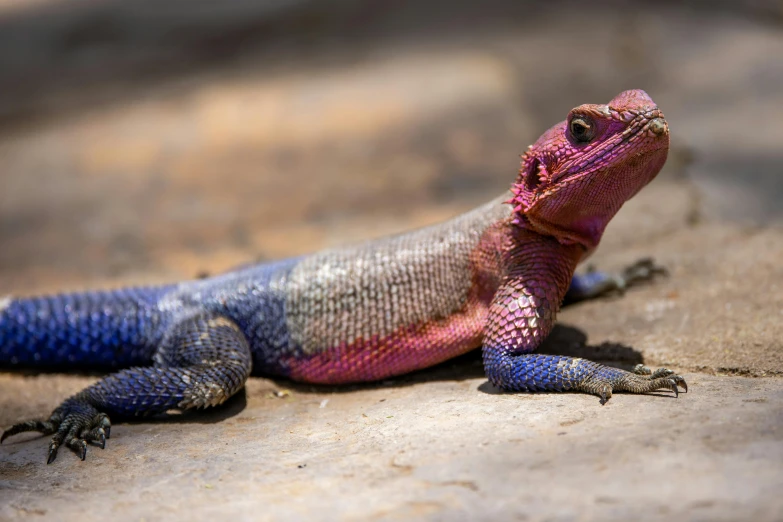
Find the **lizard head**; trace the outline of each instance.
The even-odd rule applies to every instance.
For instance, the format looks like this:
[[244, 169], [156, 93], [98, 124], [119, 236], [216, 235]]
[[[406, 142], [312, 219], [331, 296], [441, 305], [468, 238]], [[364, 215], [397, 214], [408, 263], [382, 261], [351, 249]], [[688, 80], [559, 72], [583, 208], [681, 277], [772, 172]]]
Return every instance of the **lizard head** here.
[[582, 244], [588, 253], [595, 249], [607, 224], [623, 204], [655, 177], [666, 160], [669, 144], [668, 124], [652, 99], [643, 90], [629, 90], [621, 93], [605, 105], [585, 104], [571, 110], [567, 119], [546, 131], [522, 157], [520, 173], [512, 188], [513, 198], [508, 202], [514, 206], [514, 222], [519, 225], [556, 238], [563, 244]]

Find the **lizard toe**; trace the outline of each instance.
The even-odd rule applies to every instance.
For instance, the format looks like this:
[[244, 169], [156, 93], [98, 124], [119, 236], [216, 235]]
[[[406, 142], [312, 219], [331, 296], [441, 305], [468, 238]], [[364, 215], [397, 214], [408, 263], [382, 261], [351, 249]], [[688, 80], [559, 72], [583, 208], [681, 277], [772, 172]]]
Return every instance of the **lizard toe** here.
[[104, 428], [98, 426], [88, 430], [83, 430], [80, 436], [85, 442], [90, 443], [99, 447], [102, 449], [105, 449], [106, 441], [107, 437]]
[[640, 364], [634, 368], [633, 373], [640, 375], [646, 376], [647, 379], [651, 381], [665, 380], [667, 379], [674, 382], [676, 391], [677, 386], [682, 387], [687, 394], [688, 389], [687, 384], [683, 377], [677, 375], [674, 371], [667, 368], [660, 368], [654, 371], [653, 371], [647, 367]]
[[672, 370], [665, 368], [660, 368], [656, 370], [650, 375], [650, 379], [654, 379], [666, 377], [670, 377], [676, 373]]
[[634, 374], [641, 375], [648, 375], [646, 376], [652, 375], [652, 370], [648, 367], [641, 363], [635, 366], [632, 371]]
[[33, 431], [41, 433], [45, 435], [53, 433], [57, 430], [57, 425], [49, 421], [37, 420], [31, 420], [15, 424], [3, 432], [2, 436], [0, 436], [0, 444], [7, 438], [20, 433]]
[[651, 380], [668, 377], [673, 378], [676, 382], [684, 387], [687, 393], [687, 385], [682, 377], [675, 375], [674, 371], [667, 368], [660, 368], [654, 371], [642, 364], [637, 364], [632, 371], [635, 374], [645, 376]]

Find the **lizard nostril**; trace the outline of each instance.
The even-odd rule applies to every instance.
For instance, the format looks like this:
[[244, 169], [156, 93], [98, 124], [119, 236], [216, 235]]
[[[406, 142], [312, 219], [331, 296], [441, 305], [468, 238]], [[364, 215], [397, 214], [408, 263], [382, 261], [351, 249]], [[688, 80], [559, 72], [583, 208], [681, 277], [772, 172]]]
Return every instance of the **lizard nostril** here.
[[666, 131], [666, 124], [663, 119], [659, 118], [655, 118], [650, 122], [649, 127], [652, 132], [656, 135], [659, 136], [663, 135]]

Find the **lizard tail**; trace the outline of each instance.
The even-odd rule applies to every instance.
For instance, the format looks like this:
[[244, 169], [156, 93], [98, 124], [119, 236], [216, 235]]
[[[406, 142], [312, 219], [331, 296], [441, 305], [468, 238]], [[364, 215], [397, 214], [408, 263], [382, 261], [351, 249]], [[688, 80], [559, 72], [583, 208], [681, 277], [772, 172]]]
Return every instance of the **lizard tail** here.
[[63, 370], [71, 368], [119, 368], [149, 362], [159, 339], [164, 315], [154, 305], [168, 287], [147, 287], [109, 291], [72, 293], [26, 298], [0, 297], [0, 367], [31, 367]]

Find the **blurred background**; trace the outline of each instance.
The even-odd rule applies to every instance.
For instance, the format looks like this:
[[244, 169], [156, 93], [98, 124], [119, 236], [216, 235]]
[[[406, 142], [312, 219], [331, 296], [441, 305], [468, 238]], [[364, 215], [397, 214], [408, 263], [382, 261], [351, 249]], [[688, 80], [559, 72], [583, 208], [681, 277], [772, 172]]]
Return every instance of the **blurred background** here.
[[246, 0], [233, 2], [114, 0], [1, 0], [0, 15], [0, 293], [23, 293], [128, 282], [158, 282], [220, 271], [248, 261], [282, 257], [440, 221], [493, 197], [507, 188], [516, 175], [519, 153], [577, 104], [606, 102], [623, 89], [644, 88], [662, 108], [672, 128], [672, 152], [664, 174], [646, 192], [642, 221], [606, 237], [617, 244], [683, 226], [696, 226], [705, 219], [756, 225], [780, 221], [783, 214], [783, 3], [777, 0], [608, 2], [490, 0], [481, 2]]

